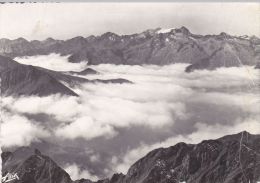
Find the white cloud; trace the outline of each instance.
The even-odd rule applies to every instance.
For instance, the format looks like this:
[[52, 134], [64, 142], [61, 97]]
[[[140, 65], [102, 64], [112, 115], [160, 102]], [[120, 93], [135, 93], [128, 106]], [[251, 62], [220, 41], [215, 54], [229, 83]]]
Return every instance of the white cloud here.
[[89, 179], [93, 181], [97, 181], [99, 178], [91, 173], [87, 170], [81, 170], [77, 164], [67, 164], [64, 169], [70, 176], [72, 180], [78, 180], [82, 178], [87, 179]]
[[90, 161], [93, 162], [99, 162], [100, 160], [100, 156], [97, 152], [97, 154], [92, 154], [90, 157]]
[[5, 97], [2, 99], [3, 105], [3, 107], [9, 107], [13, 112], [17, 113], [28, 113], [32, 114], [45, 113], [56, 117], [58, 119], [56, 120], [64, 121], [68, 121], [73, 119], [77, 115], [78, 109], [82, 107], [79, 104], [79, 100], [77, 97], [71, 96], [49, 95], [51, 96], [42, 97], [34, 96], [16, 98], [10, 97]]
[[174, 122], [173, 119], [175, 113], [177, 119], [177, 116], [182, 117], [184, 116], [185, 106], [181, 103], [170, 103], [157, 101], [155, 102], [138, 102], [130, 100], [126, 100], [121, 98], [106, 97], [91, 95], [89, 100], [87, 101], [90, 107], [85, 109], [88, 114], [94, 119], [102, 124], [110, 124], [119, 127], [128, 127], [132, 125], [135, 125], [151, 127], [161, 127], [170, 123]]
[[101, 136], [104, 136], [108, 138], [115, 135], [116, 133], [113, 128], [113, 127], [109, 126], [111, 125], [95, 123], [90, 117], [84, 117], [80, 118], [70, 124], [63, 126], [59, 127], [56, 132], [56, 135], [59, 137], [67, 138], [72, 139], [79, 138], [81, 137], [86, 139], [87, 140]]
[[60, 54], [52, 53], [53, 54], [45, 55], [30, 56], [20, 57], [16, 57], [14, 60], [18, 62], [23, 64], [37, 66], [52, 70], [59, 71], [80, 71], [86, 68], [87, 66], [87, 62], [83, 61], [79, 63], [74, 63], [68, 62], [68, 59], [69, 55], [65, 56], [61, 56]]
[[[3, 98], [3, 106], [15, 113], [25, 113], [34, 114], [43, 113], [52, 116], [61, 123], [55, 134], [61, 137], [75, 138], [80, 137], [87, 139], [103, 136], [111, 137], [115, 134], [114, 127], [129, 127], [132, 125], [144, 126], [154, 128], [162, 127], [166, 125], [174, 123], [174, 119], [186, 117], [184, 104], [180, 102], [169, 102], [164, 99], [161, 101], [154, 101], [149, 98], [144, 100], [140, 98], [141, 101], [136, 101], [128, 99], [124, 99], [123, 93], [117, 97], [112, 97], [107, 93], [103, 91], [105, 87], [111, 88], [115, 87], [118, 94], [121, 89], [121, 86], [114, 85], [103, 85], [98, 89], [91, 91], [87, 88], [83, 91], [90, 91], [78, 97], [70, 97], [55, 95], [44, 97], [35, 97], [37, 96], [20, 98], [19, 99], [10, 97]], [[132, 87], [132, 92], [138, 97], [138, 93]], [[146, 98], [143, 92], [139, 94]], [[96, 86], [94, 84], [91, 88]], [[125, 87], [128, 88], [127, 84]]]
[[260, 105], [259, 100], [259, 96], [258, 94], [248, 93], [240, 93], [242, 92], [229, 94], [230, 93], [212, 92], [199, 92], [193, 95], [197, 96], [190, 100], [193, 102], [199, 103], [214, 104], [220, 106], [227, 106], [232, 108], [237, 107], [244, 111], [244, 112], [248, 112], [252, 114], [258, 114], [259, 110], [258, 106]]
[[144, 66], [111, 65], [107, 64], [92, 66], [103, 74], [98, 75], [86, 76], [90, 79], [97, 79], [125, 78], [134, 82], [134, 84], [104, 84], [100, 83], [92, 84], [85, 84], [78, 88], [73, 89], [80, 95], [79, 97], [54, 95], [43, 97], [22, 97], [20, 98], [6, 97], [2, 99], [3, 106], [12, 112], [21, 115], [24, 113], [34, 114], [43, 113], [51, 116], [61, 123], [56, 124], [56, 128], [51, 129], [58, 137], [71, 139], [82, 138], [89, 140], [98, 137], [103, 137], [110, 138], [118, 134], [116, 128], [127, 128], [133, 126], [147, 127], [159, 130], [174, 125], [175, 121], [189, 119], [191, 111], [187, 112], [187, 104], [192, 102], [199, 106], [201, 103], [229, 107], [238, 107], [242, 111], [251, 115], [256, 115], [259, 111], [259, 101], [257, 93], [254, 89], [246, 90], [245, 87], [251, 82], [258, 83], [258, 72], [253, 67], [233, 68], [220, 68], [213, 71], [202, 70], [191, 73], [184, 73], [185, 64], [178, 64], [166, 66], [156, 66], [152, 65]]
[[25, 117], [13, 114], [9, 114], [5, 112], [2, 111], [2, 118], [3, 122], [1, 125], [1, 145], [4, 147], [21, 146], [25, 146], [30, 145], [31, 142], [37, 141], [40, 139], [50, 136], [49, 132], [42, 127], [36, 124], [36, 122], [31, 121], [26, 118]]

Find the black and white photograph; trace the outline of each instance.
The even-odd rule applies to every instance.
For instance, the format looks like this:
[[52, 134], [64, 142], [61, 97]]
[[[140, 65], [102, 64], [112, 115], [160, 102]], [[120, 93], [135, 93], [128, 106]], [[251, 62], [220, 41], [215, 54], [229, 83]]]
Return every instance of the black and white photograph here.
[[0, 7], [0, 107], [1, 183], [260, 183], [260, 2], [120, 2], [1, 2]]

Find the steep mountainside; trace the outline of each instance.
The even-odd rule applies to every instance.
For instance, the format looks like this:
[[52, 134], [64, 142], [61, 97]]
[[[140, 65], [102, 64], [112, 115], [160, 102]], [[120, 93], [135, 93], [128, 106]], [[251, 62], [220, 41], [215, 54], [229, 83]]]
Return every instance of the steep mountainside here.
[[182, 182], [184, 181], [188, 183], [207, 183], [211, 182], [218, 183], [236, 183], [241, 182], [245, 183], [249, 182], [255, 182], [260, 179], [260, 136], [251, 135], [246, 132], [242, 132], [242, 133], [230, 136], [228, 136], [215, 140], [207, 140], [202, 142], [197, 145], [192, 145], [181, 143], [171, 147], [158, 149], [151, 152], [132, 166], [125, 177], [120, 176], [118, 177], [124, 180], [112, 182], [145, 183], [165, 183]]
[[[252, 135], [246, 132], [227, 136], [214, 140], [206, 140], [196, 145], [191, 144], [179, 143], [171, 147], [156, 149], [151, 152], [131, 166], [126, 175], [120, 174], [114, 174], [111, 179], [101, 180], [97, 183], [177, 183], [181, 182], [192, 183], [246, 183], [250, 182], [255, 183], [260, 180], [260, 135]], [[45, 183], [49, 182], [62, 183], [72, 183], [67, 173], [63, 170], [48, 157], [43, 155], [37, 150], [33, 153], [28, 151], [27, 156], [21, 151], [29, 149], [23, 147], [13, 152], [2, 152], [3, 177], [8, 174], [14, 175], [16, 173], [20, 180], [14, 180], [13, 183], [24, 182]], [[95, 183], [89, 180], [82, 179], [73, 182], [76, 183]]]
[[[28, 65], [19, 64], [19, 63], [7, 57], [0, 56], [0, 67], [1, 89], [1, 94], [9, 96], [10, 95], [18, 96], [23, 95], [32, 95], [45, 96], [53, 94], [58, 94], [76, 96], [78, 95], [75, 92], [68, 87], [68, 86], [72, 87], [78, 84], [83, 83], [93, 83], [97, 82], [106, 83], [126, 83], [124, 82], [130, 83], [130, 81], [120, 78], [108, 80], [90, 80], [79, 77], [72, 76], [64, 73], [50, 70], [39, 67]], [[87, 69], [83, 71], [82, 70], [83, 74], [90, 71], [93, 75], [95, 71]], [[81, 71], [79, 74], [82, 74]], [[66, 83], [67, 87], [64, 83]]]
[[[1, 94], [6, 95], [36, 95], [43, 96], [47, 95], [60, 93], [61, 94], [77, 96], [77, 94], [70, 89], [64, 85], [55, 77], [47, 72], [44, 71], [44, 69], [38, 68], [33, 66], [20, 64], [6, 57], [0, 56], [0, 66], [1, 90]], [[66, 77], [65, 75], [61, 75], [62, 77]]]
[[159, 29], [151, 29], [138, 34], [120, 36], [114, 33], [108, 32], [100, 36], [77, 37], [67, 40], [56, 40], [49, 38], [43, 41], [28, 41], [22, 38], [14, 40], [0, 39], [0, 54], [11, 57], [37, 55], [56, 53], [63, 55], [71, 55], [68, 59], [72, 62], [88, 61], [89, 64], [99, 64], [103, 63], [137, 65], [148, 64], [165, 65], [175, 63], [188, 63], [192, 65], [186, 69], [187, 73], [196, 69], [212, 69], [223, 66], [225, 67], [245, 65], [254, 65], [260, 61], [260, 39], [254, 36], [250, 37], [246, 36], [233, 36], [223, 33], [216, 35], [204, 35], [206, 36], [192, 34], [187, 28], [182, 27], [178, 29], [173, 29], [166, 31]]
[[18, 178], [12, 181], [14, 182], [25, 183], [51, 183], [49, 182], [58, 183], [71, 183], [72, 181], [67, 173], [63, 170], [52, 160], [48, 157], [43, 155], [37, 150], [36, 149], [34, 154], [27, 155], [29, 156], [26, 157], [22, 157], [26, 159], [20, 159], [19, 154], [17, 156], [16, 152], [12, 153], [8, 152], [2, 153], [2, 164], [5, 168], [1, 171], [4, 177], [7, 173], [6, 172], [10, 173], [15, 172]]

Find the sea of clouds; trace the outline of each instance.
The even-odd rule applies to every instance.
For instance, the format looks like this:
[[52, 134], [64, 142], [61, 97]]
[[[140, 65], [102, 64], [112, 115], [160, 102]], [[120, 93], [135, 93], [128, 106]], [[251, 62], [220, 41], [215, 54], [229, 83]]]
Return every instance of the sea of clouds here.
[[[95, 75], [79, 76], [89, 79], [109, 79], [122, 78], [130, 80], [134, 84], [114, 84], [90, 83], [72, 88], [80, 97], [54, 95], [43, 97], [34, 96], [17, 98], [11, 97], [3, 97], [1, 101], [3, 122], [1, 126], [1, 144], [6, 148], [17, 146], [29, 145], [33, 142], [37, 142], [43, 139], [48, 141], [53, 139], [57, 141], [76, 140], [80, 139], [87, 142], [95, 141], [95, 140], [112, 143], [114, 139], [119, 138], [131, 139], [135, 136], [141, 137], [129, 146], [122, 143], [119, 151], [111, 151], [110, 161], [104, 166], [106, 170], [103, 174], [110, 175], [114, 172], [121, 172], [126, 173], [131, 164], [155, 148], [171, 146], [181, 141], [188, 143], [197, 143], [205, 139], [217, 138], [229, 134], [237, 133], [245, 130], [251, 133], [260, 134], [259, 71], [250, 66], [225, 68], [221, 68], [211, 71], [205, 70], [195, 71], [191, 73], [184, 73], [186, 64], [178, 64], [163, 66], [148, 65], [142, 66], [134, 66], [103, 64], [91, 67], [101, 74]], [[59, 71], [82, 70], [87, 66], [83, 63], [68, 63], [67, 57], [53, 54], [47, 56], [16, 58], [20, 63], [35, 65]], [[64, 165], [67, 172], [69, 172], [73, 179], [84, 178], [98, 179], [97, 175], [81, 168], [77, 163]], [[158, 137], [148, 141], [142, 134], [131, 133], [133, 128], [145, 129], [151, 136]], [[30, 118], [41, 114], [48, 115], [50, 120], [44, 122], [39, 118]], [[98, 147], [95, 151], [99, 156]], [[130, 131], [125, 134], [121, 131]]]

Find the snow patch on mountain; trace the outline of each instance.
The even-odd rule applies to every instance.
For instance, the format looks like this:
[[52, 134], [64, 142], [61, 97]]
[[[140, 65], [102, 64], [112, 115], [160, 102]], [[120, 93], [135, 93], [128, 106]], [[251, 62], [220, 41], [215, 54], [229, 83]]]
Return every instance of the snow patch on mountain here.
[[170, 31], [173, 29], [175, 28], [167, 28], [165, 29], [161, 29], [157, 31], [158, 34], [163, 33], [161, 34], [166, 33], [172, 32]]

